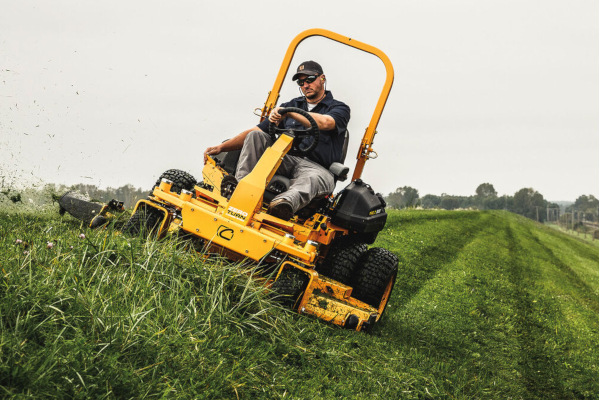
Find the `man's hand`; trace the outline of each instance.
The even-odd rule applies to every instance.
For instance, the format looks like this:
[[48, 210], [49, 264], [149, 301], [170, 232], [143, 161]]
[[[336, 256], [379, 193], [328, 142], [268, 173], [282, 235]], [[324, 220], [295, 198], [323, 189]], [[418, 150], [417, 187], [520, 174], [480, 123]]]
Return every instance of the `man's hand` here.
[[275, 107], [271, 112], [268, 119], [269, 119], [270, 122], [277, 125], [280, 121], [281, 123], [282, 116], [283, 115], [279, 114], [279, 110], [283, 107]]
[[[306, 128], [310, 128], [311, 125], [308, 119], [297, 113], [291, 112], [286, 113], [283, 115], [279, 114], [279, 110], [283, 107], [275, 107], [271, 112], [268, 119], [271, 123], [278, 124], [284, 118], [288, 117], [293, 119], [297, 121], [301, 124]], [[317, 124], [318, 128], [323, 131], [331, 130], [335, 128], [335, 122], [334, 118], [329, 115], [309, 112]]]
[[206, 165], [208, 155], [212, 156], [220, 154], [222, 151], [222, 147], [221, 145], [217, 145], [217, 146], [210, 147], [205, 150], [204, 155], [204, 162]]
[[204, 155], [204, 163], [206, 164], [208, 155], [215, 156], [221, 153], [236, 150], [242, 149], [246, 136], [252, 131], [259, 130], [258, 126], [255, 126], [242, 132], [236, 136], [232, 138], [227, 140], [220, 144], [216, 146], [209, 147], [205, 150]]

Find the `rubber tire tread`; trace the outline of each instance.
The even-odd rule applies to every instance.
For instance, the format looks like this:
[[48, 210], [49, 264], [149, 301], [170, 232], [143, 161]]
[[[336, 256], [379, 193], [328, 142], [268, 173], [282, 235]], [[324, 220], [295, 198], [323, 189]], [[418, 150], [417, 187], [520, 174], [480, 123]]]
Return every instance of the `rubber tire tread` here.
[[190, 174], [184, 171], [177, 169], [170, 169], [162, 173], [158, 179], [152, 189], [153, 192], [154, 188], [160, 185], [162, 179], [167, 179], [173, 182], [171, 192], [176, 192], [174, 193], [180, 194], [182, 189], [192, 191], [197, 182], [195, 178]]
[[288, 268], [283, 270], [277, 280], [272, 284], [271, 289], [276, 295], [275, 299], [285, 306], [291, 307], [293, 308], [304, 292], [308, 283], [308, 277], [305, 273], [294, 268]]
[[341, 283], [350, 285], [352, 281], [356, 269], [360, 259], [367, 250], [367, 245], [347, 237], [342, 237], [333, 243], [322, 263], [318, 266], [317, 271], [325, 276], [335, 280]]
[[122, 230], [123, 232], [132, 236], [146, 236], [150, 235], [152, 236], [156, 235], [164, 216], [163, 212], [152, 207], [146, 206], [137, 209], [136, 211], [125, 224]]
[[377, 308], [379, 307], [386, 288], [391, 278], [395, 282], [398, 269], [398, 257], [386, 249], [380, 248], [370, 248], [363, 256], [359, 262], [363, 266], [358, 272], [354, 283], [352, 296], [357, 299]]

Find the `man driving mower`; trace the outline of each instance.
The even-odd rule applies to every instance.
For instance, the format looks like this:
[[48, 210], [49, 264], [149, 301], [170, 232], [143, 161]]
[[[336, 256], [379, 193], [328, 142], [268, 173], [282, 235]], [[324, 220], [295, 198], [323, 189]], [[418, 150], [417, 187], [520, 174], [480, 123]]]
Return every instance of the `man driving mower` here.
[[208, 157], [234, 150], [241, 150], [235, 176], [230, 175], [223, 178], [222, 186], [232, 192], [237, 182], [250, 173], [267, 147], [273, 145], [273, 140], [269, 134], [269, 123], [293, 129], [310, 127], [310, 121], [305, 117], [296, 112], [279, 113], [282, 108], [292, 107], [307, 111], [315, 121], [320, 131], [318, 138], [305, 138], [306, 141], [318, 140], [315, 148], [305, 156], [285, 155], [277, 173], [291, 179], [288, 190], [276, 196], [271, 202], [268, 210], [269, 214], [288, 221], [296, 212], [308, 204], [312, 199], [322, 197], [332, 193], [335, 187], [334, 175], [328, 170], [332, 163], [341, 161], [346, 130], [350, 117], [350, 108], [342, 102], [334, 99], [330, 91], [326, 90], [326, 78], [320, 65], [313, 61], [306, 61], [299, 65], [292, 80], [297, 82], [303, 95], [283, 104], [273, 109], [268, 118], [257, 125], [218, 145], [207, 148], [204, 154], [205, 163]]
[[[383, 196], [360, 178], [365, 162], [376, 154], [372, 147], [377, 125], [393, 83], [393, 67], [384, 52], [362, 42], [322, 29], [312, 29], [300, 33], [291, 43], [261, 113], [261, 123], [216, 146], [205, 149], [201, 180], [182, 170], [170, 169], [161, 174], [148, 197], [138, 201], [130, 217], [121, 230], [127, 234], [161, 238], [167, 235], [181, 235], [194, 243], [194, 247], [205, 255], [219, 254], [233, 261], [256, 262], [262, 270], [275, 272], [266, 278], [271, 290], [281, 295], [284, 302], [302, 314], [312, 315], [340, 326], [359, 331], [369, 330], [380, 319], [390, 298], [398, 271], [398, 257], [383, 247], [370, 247], [384, 228], [387, 218]], [[351, 182], [334, 196], [324, 196], [333, 192], [335, 182], [347, 180], [349, 167], [343, 165], [347, 149], [350, 108], [337, 100], [325, 88], [326, 78], [320, 65], [312, 61], [301, 63], [292, 79], [298, 82], [302, 95], [276, 108], [276, 103], [295, 50], [305, 38], [321, 36], [377, 56], [386, 67], [386, 80], [370, 122], [363, 136]], [[122, 203], [114, 200], [107, 204], [90, 201], [68, 191], [59, 201], [60, 207], [91, 227], [106, 226], [114, 211], [122, 210]]]

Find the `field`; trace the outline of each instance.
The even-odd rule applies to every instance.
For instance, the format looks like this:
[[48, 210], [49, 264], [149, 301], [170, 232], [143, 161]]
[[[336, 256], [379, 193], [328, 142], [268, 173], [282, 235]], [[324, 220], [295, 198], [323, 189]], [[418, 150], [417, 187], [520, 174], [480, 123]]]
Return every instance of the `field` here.
[[150, 241], [115, 234], [113, 230], [88, 231], [70, 217], [59, 217], [56, 210], [38, 211], [0, 210], [0, 398], [85, 398], [332, 399], [351, 398], [410, 399], [598, 399], [598, 242], [591, 244], [507, 212], [445, 211], [392, 211], [376, 245], [391, 250], [401, 258], [399, 276], [386, 314], [370, 335], [343, 330], [316, 319], [297, 315], [274, 303], [249, 265], [235, 265], [190, 251], [174, 240]]

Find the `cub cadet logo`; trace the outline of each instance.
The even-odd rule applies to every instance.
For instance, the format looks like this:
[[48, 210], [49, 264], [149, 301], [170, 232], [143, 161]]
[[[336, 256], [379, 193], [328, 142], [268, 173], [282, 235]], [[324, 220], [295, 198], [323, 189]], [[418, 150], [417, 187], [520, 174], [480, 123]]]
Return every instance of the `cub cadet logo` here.
[[227, 212], [227, 214], [228, 214], [235, 218], [243, 221], [247, 218], [248, 214], [248, 213], [238, 209], [231, 206], [230, 206]]
[[234, 230], [223, 225], [222, 225], [218, 228], [217, 233], [217, 235], [222, 238], [228, 241], [232, 239], [234, 234]]
[[377, 209], [379, 210], [374, 210], [369, 213], [370, 216], [382, 213], [383, 211], [383, 209]]

